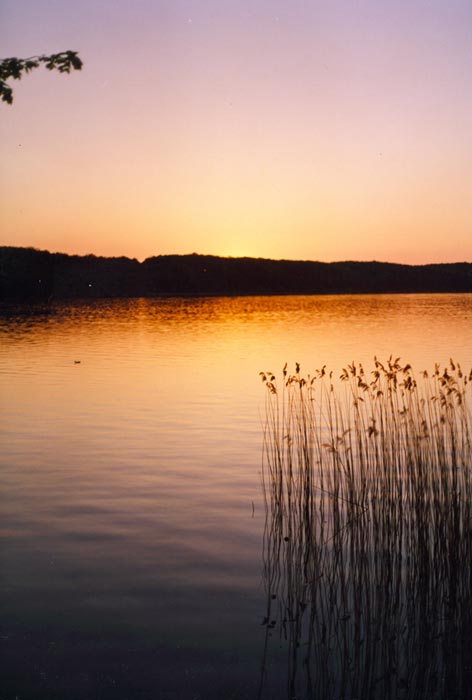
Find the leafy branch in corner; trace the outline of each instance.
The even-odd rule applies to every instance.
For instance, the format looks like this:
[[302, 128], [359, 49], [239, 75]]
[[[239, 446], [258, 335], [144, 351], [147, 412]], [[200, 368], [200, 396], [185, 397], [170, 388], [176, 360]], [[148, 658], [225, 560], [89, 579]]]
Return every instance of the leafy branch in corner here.
[[22, 75], [28, 73], [42, 64], [49, 70], [56, 70], [61, 73], [70, 73], [72, 69], [77, 70], [81, 70], [83, 64], [76, 51], [64, 51], [56, 54], [33, 56], [25, 59], [13, 58], [0, 59], [0, 96], [1, 100], [9, 104], [13, 103], [13, 89], [6, 81], [21, 79]]

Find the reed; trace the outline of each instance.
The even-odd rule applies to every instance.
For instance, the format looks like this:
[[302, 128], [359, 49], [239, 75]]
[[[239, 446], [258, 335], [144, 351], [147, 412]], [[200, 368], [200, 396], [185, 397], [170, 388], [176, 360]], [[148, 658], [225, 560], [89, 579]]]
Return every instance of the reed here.
[[267, 390], [262, 479], [266, 510], [263, 556], [267, 606], [264, 618], [266, 632], [260, 698], [264, 695], [265, 674], [270, 673], [270, 646], [275, 638], [287, 648], [287, 698], [348, 699], [464, 699], [472, 686], [472, 371], [467, 375], [452, 359], [447, 367], [416, 376], [411, 366], [391, 357], [386, 363], [375, 358], [372, 371], [366, 372], [361, 364], [350, 363], [337, 378], [323, 367], [311, 376], [302, 376], [299, 365], [291, 375], [285, 366], [280, 381], [270, 372], [260, 373]]

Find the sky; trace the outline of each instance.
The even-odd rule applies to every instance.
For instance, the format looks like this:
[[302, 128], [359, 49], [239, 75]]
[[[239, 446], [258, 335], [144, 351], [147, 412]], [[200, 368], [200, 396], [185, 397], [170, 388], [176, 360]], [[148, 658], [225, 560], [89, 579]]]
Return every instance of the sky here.
[[375, 260], [414, 264], [472, 261], [472, 6], [471, 0], [83, 0], [2, 0], [0, 7], [0, 57], [22, 57], [76, 49], [84, 63], [83, 70], [66, 76], [40, 68], [14, 84], [14, 105], [0, 104], [0, 244], [26, 246], [71, 253], [144, 258], [154, 255], [189, 253], [330, 261]]

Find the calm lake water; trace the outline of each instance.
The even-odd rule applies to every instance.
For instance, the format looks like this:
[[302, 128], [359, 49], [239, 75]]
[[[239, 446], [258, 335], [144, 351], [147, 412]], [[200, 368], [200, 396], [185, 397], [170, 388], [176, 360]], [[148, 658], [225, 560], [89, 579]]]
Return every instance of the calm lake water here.
[[[472, 364], [472, 295], [388, 295], [116, 300], [54, 305], [52, 314], [11, 314], [0, 319], [1, 426], [1, 543], [3, 700], [52, 699], [257, 699], [264, 641], [265, 592], [262, 577], [262, 548], [265, 514], [261, 485], [262, 431], [265, 395], [258, 372], [265, 369], [279, 374], [285, 362], [309, 372], [325, 364], [337, 373], [352, 359], [371, 367], [373, 357], [399, 356], [420, 371], [453, 358], [469, 369]], [[283, 639], [276, 640], [262, 697], [287, 698]]]

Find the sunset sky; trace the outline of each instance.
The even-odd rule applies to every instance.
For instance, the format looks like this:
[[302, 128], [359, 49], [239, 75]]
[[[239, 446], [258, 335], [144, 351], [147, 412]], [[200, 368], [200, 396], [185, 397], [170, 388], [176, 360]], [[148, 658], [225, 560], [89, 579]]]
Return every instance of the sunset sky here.
[[78, 50], [85, 67], [67, 77], [41, 68], [14, 84], [14, 105], [0, 104], [0, 244], [28, 246], [79, 254], [124, 255], [140, 259], [157, 254], [198, 252], [221, 255], [320, 260], [377, 260], [408, 263], [472, 261], [472, 0], [38, 0], [2, 0], [0, 12], [0, 57]]

